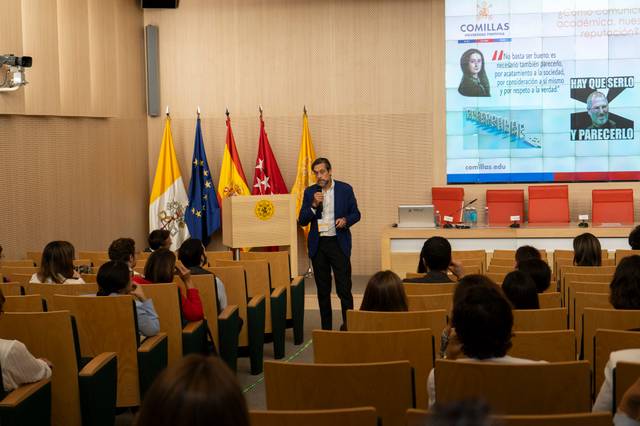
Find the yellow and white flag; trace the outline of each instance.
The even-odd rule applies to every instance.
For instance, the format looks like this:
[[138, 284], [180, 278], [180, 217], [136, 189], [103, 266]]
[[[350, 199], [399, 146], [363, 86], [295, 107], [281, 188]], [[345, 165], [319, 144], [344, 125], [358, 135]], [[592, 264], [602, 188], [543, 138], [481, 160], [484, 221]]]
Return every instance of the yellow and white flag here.
[[[296, 179], [291, 190], [291, 194], [295, 194], [297, 203], [296, 214], [299, 213], [302, 203], [305, 189], [316, 182], [315, 176], [312, 171], [311, 166], [316, 157], [313, 146], [309, 129], [306, 108], [303, 115], [303, 127], [301, 144], [298, 158]], [[309, 224], [304, 228], [305, 237], [307, 237], [309, 232]]]
[[155, 176], [150, 197], [149, 212], [149, 222], [150, 230], [161, 229], [170, 230], [172, 241], [171, 249], [176, 250], [190, 235], [184, 219], [185, 210], [188, 205], [188, 198], [177, 159], [171, 133], [170, 118], [167, 116]]

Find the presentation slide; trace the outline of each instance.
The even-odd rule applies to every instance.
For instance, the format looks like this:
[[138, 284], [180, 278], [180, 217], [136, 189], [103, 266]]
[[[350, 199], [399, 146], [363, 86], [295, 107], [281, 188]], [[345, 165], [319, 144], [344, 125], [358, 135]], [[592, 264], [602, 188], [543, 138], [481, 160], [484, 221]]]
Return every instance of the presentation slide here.
[[634, 125], [640, 122], [640, 94], [636, 81], [640, 82], [640, 2], [636, 0], [552, 0], [446, 0], [446, 124], [447, 182], [451, 184], [474, 183], [611, 181], [640, 181], [640, 141]]

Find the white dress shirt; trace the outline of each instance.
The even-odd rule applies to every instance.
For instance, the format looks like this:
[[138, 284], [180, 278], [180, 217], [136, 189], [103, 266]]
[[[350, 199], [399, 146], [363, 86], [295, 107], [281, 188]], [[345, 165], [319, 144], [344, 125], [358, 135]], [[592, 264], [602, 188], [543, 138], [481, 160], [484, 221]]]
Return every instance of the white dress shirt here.
[[335, 215], [335, 200], [334, 191], [335, 185], [333, 180], [331, 180], [331, 185], [327, 190], [323, 189], [323, 193], [324, 197], [322, 205], [322, 219], [318, 220], [319, 233], [320, 237], [329, 237], [336, 236]]
[[31, 383], [47, 378], [51, 377], [51, 370], [45, 361], [36, 358], [29, 352], [24, 344], [16, 340], [10, 340], [0, 339], [0, 364], [2, 371], [2, 378], [4, 386], [4, 390], [8, 392], [17, 388], [22, 384]]

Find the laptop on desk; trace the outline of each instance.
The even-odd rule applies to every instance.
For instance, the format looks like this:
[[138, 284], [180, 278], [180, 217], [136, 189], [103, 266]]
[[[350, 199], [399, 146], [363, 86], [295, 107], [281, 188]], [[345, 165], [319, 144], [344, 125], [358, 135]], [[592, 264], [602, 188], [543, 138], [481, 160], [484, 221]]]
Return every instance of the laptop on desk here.
[[435, 228], [434, 219], [434, 205], [398, 205], [398, 228]]

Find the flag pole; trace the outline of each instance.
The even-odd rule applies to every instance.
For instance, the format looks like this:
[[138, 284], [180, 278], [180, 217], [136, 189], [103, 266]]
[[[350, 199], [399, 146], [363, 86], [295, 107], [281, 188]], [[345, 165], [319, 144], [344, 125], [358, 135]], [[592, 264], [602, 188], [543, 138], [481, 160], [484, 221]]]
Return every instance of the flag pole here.
[[[308, 267], [307, 271], [303, 274], [304, 278], [310, 278], [312, 275], [313, 277], [313, 272], [312, 265], [310, 257], [307, 256], [308, 262]], [[303, 105], [303, 116], [307, 116], [307, 110], [306, 105]]]

